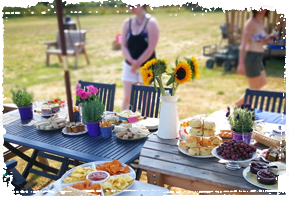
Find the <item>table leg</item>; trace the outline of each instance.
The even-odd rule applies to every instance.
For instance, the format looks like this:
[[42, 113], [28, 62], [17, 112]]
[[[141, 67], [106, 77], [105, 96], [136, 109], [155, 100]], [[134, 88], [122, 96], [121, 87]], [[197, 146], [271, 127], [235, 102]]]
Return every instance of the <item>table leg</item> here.
[[22, 174], [22, 176], [26, 179], [29, 173], [29, 171], [32, 167], [34, 164], [35, 163], [38, 151], [39, 150], [34, 150], [32, 154], [31, 158]]
[[[4, 146], [12, 152], [14, 153], [22, 159], [29, 163], [31, 160], [31, 158], [15, 148], [8, 142], [4, 141]], [[33, 165], [34, 165], [42, 169], [53, 173], [56, 174], [58, 173], [58, 170], [57, 169], [46, 165], [39, 162], [35, 160]]]
[[164, 187], [164, 176], [163, 174], [151, 171], [147, 171], [147, 173], [148, 183], [156, 185], [162, 187]]
[[59, 171], [57, 175], [59, 178], [66, 172], [69, 165], [69, 158], [65, 157], [63, 162], [62, 163], [62, 164]]

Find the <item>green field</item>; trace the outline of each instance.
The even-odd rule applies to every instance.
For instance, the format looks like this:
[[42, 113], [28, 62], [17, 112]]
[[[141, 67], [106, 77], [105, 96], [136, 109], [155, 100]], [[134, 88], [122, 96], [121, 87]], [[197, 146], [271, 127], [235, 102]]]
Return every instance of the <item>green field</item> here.
[[[205, 62], [207, 58], [202, 55], [202, 46], [219, 43], [221, 36], [220, 26], [225, 23], [225, 16], [223, 12], [218, 13], [196, 13], [196, 15], [190, 13], [168, 14], [163, 13], [154, 15], [158, 21], [160, 28], [160, 39], [156, 50], [158, 58], [165, 59], [173, 66], [176, 58], [195, 56], [200, 63], [200, 78], [192, 82], [179, 87], [177, 94], [180, 98], [178, 103], [179, 117], [182, 119], [202, 113], [211, 113], [217, 110], [226, 110], [227, 105], [233, 107], [235, 102], [244, 92], [247, 86], [246, 76], [238, 76], [235, 71], [225, 72], [223, 67], [216, 67], [210, 70], [205, 67]], [[3, 71], [4, 81], [3, 85], [4, 91], [5, 103], [12, 103], [10, 89], [19, 87], [26, 88], [33, 93], [37, 101], [45, 99], [59, 97], [66, 100], [63, 69], [56, 56], [51, 56], [50, 66], [45, 66], [45, 51], [46, 47], [42, 42], [55, 40], [57, 28], [57, 21], [55, 17], [31, 17], [3, 20], [4, 24], [4, 67]], [[119, 111], [123, 97], [121, 76], [123, 57], [121, 51], [114, 51], [111, 46], [116, 34], [121, 32], [122, 23], [128, 15], [105, 15], [99, 16], [95, 15], [80, 16], [81, 28], [87, 30], [87, 49], [91, 64], [87, 66], [83, 56], [80, 56], [79, 67], [74, 69], [74, 57], [69, 57], [72, 91], [74, 100], [75, 96], [73, 85], [80, 79], [88, 81], [107, 83], [116, 83], [117, 87], [115, 99], [115, 111]], [[284, 60], [273, 59], [267, 62], [266, 71], [268, 75], [267, 85], [263, 88], [267, 90], [286, 91], [284, 80]], [[41, 188], [49, 182], [34, 175], [30, 174], [29, 178], [39, 178], [30, 182], [29, 186], [35, 189]], [[18, 168], [23, 170], [24, 165], [20, 163]]]

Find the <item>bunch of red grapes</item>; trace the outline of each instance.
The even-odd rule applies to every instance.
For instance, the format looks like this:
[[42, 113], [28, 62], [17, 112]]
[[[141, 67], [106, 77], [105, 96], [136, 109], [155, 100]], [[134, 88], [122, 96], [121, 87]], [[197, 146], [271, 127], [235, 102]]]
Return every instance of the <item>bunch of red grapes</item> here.
[[248, 144], [242, 141], [232, 140], [225, 142], [220, 146], [217, 149], [217, 154], [222, 156], [225, 159], [231, 159], [236, 161], [239, 159], [243, 160], [247, 159], [252, 158], [253, 154], [253, 152], [256, 152], [256, 147]]

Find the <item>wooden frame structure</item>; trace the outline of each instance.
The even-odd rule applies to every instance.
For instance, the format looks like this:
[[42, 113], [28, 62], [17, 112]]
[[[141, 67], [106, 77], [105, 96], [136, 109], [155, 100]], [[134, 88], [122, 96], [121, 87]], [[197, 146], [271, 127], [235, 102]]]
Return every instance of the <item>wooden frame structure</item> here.
[[[228, 35], [228, 44], [240, 44], [240, 40], [242, 36], [244, 25], [247, 19], [252, 16], [252, 12], [246, 9], [244, 10], [235, 10], [225, 11], [225, 18]], [[286, 22], [284, 16], [284, 14], [278, 14], [276, 10], [274, 11], [270, 11], [269, 14], [268, 19], [266, 16], [265, 19], [264, 24], [266, 33], [271, 34], [274, 29], [278, 31], [281, 31], [281, 34], [277, 37], [277, 41], [281, 38], [281, 42], [270, 43], [270, 45], [285, 45], [285, 41], [284, 41], [286, 33], [286, 28], [285, 30]]]

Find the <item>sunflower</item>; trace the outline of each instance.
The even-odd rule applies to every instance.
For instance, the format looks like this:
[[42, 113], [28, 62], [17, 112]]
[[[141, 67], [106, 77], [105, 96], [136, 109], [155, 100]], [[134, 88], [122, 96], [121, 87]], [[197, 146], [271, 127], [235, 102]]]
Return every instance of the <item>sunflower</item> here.
[[151, 60], [146, 62], [143, 67], [145, 69], [149, 69], [151, 66], [156, 64], [157, 62], [157, 58], [156, 60], [155, 58]]
[[189, 64], [183, 61], [182, 61], [178, 63], [176, 69], [174, 70], [174, 74], [176, 82], [179, 82], [177, 83], [182, 84], [190, 81], [192, 76], [192, 72], [190, 67]]
[[144, 85], [148, 85], [152, 83], [154, 76], [153, 75], [153, 71], [151, 70], [143, 70], [142, 77]]
[[195, 78], [199, 78], [200, 73], [198, 69], [199, 65], [199, 64], [194, 56], [193, 58], [192, 56], [191, 60], [193, 68], [191, 68], [192, 70], [193, 72], [194, 70]]

